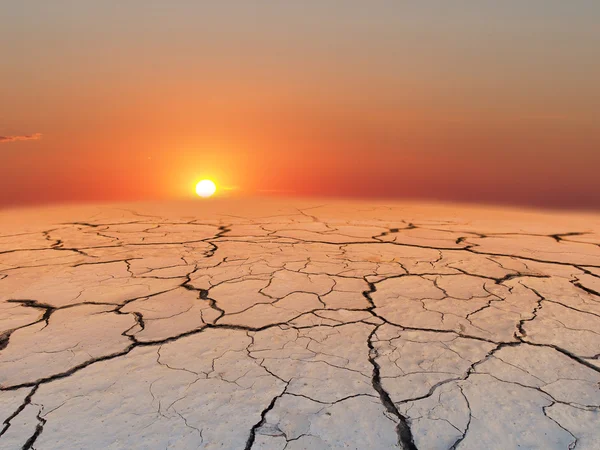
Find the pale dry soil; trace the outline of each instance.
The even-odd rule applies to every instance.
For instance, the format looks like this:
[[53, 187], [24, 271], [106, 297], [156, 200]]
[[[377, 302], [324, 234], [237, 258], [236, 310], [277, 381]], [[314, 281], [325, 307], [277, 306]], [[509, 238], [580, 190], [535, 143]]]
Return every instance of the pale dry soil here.
[[394, 449], [600, 449], [600, 216], [591, 214], [537, 212], [458, 206], [292, 201], [220, 200], [183, 203], [86, 206], [5, 210], [0, 213], [0, 449]]

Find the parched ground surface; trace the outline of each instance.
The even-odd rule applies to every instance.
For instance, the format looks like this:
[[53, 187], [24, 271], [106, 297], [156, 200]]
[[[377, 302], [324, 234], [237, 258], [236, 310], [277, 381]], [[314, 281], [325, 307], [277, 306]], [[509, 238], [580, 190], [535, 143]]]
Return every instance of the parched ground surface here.
[[87, 206], [0, 211], [0, 448], [5, 449], [337, 449], [600, 449], [600, 216], [557, 214], [453, 206], [383, 205], [360, 203], [221, 201], [187, 203]]

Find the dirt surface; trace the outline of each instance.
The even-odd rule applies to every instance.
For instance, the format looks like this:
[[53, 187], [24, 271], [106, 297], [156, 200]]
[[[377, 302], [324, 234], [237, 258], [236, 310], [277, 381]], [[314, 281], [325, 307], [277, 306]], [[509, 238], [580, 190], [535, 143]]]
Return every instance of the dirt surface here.
[[600, 449], [600, 216], [459, 206], [301, 201], [213, 200], [187, 203], [74, 206], [0, 211], [0, 448], [213, 449], [564, 449]]

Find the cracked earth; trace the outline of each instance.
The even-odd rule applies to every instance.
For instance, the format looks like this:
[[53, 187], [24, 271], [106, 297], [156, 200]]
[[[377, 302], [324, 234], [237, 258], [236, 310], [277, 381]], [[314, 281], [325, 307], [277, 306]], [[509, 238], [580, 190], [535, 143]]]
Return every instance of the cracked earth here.
[[0, 449], [9, 449], [288, 449], [600, 449], [600, 216], [594, 215], [530, 212], [457, 206], [379, 205], [360, 203], [222, 201], [181, 204], [142, 204], [43, 208], [0, 211]]

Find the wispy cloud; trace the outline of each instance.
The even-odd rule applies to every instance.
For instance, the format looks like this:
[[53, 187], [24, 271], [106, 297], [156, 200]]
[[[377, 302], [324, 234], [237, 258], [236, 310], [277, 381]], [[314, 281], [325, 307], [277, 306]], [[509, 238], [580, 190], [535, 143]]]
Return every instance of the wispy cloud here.
[[7, 143], [21, 141], [35, 140], [39, 140], [43, 137], [41, 133], [33, 133], [35, 134], [27, 135], [21, 135], [1, 136], [0, 134], [0, 144], [3, 143]]
[[260, 189], [256, 191], [260, 193], [294, 193], [297, 191], [293, 190], [275, 189]]

